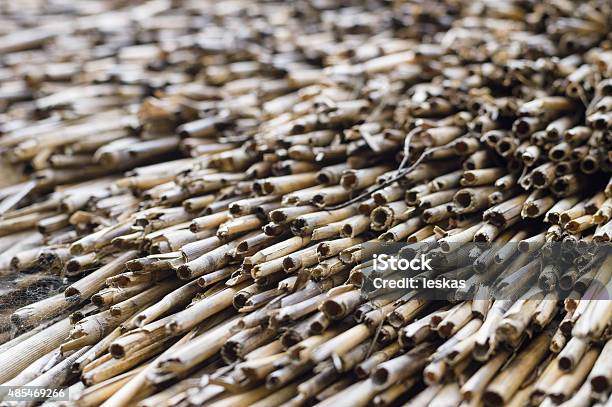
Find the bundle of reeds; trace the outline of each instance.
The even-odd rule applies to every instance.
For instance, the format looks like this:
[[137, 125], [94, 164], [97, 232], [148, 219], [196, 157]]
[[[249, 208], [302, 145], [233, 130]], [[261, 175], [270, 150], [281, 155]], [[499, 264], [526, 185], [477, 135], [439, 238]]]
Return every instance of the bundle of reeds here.
[[[117, 1], [0, 3], [0, 107], [0, 146], [2, 158], [24, 174], [24, 182], [0, 188], [0, 385], [70, 387], [72, 406], [230, 406], [375, 405], [440, 406], [609, 405], [612, 388], [612, 252], [608, 251], [612, 235], [612, 6], [606, 1], [569, 2], [409, 1], [200, 2], [155, 0], [128, 5]], [[365, 246], [398, 241], [432, 255], [446, 266], [444, 276], [466, 280], [468, 289], [445, 293], [445, 299], [429, 299], [417, 290], [365, 290], [373, 266]]]

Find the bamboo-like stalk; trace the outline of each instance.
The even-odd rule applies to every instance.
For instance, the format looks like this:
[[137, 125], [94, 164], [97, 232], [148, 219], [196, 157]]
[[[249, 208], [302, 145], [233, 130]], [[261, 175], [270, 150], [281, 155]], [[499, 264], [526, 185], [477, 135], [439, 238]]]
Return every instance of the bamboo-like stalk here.
[[143, 370], [146, 365], [142, 365], [142, 366], [97, 384], [87, 388], [79, 394], [76, 402], [87, 405], [101, 404], [106, 400], [116, 391], [128, 382], [134, 376], [140, 371]]
[[166, 325], [166, 329], [174, 335], [187, 331], [206, 318], [215, 314], [232, 305], [232, 301], [234, 296], [240, 289], [245, 287], [245, 283], [234, 287], [228, 287], [207, 298], [197, 302], [191, 307], [173, 315]]
[[158, 360], [166, 354], [171, 352], [178, 347], [189, 340], [192, 335], [187, 334], [156, 358], [142, 370], [135, 375], [123, 386], [103, 403], [107, 407], [109, 407], [122, 404], [130, 401], [135, 396], [136, 392], [141, 391], [143, 386], [146, 382], [146, 376], [156, 361]]
[[[49, 353], [41, 357], [32, 363], [26, 368], [16, 376], [11, 379], [6, 381], [4, 385], [9, 386], [21, 386], [33, 380], [40, 375], [43, 370], [51, 360], [57, 356], [57, 352], [58, 351], [54, 350]], [[2, 392], [2, 397], [6, 396], [6, 392]]]
[[18, 309], [11, 315], [11, 322], [17, 326], [25, 327], [34, 325], [46, 319], [55, 317], [77, 304], [76, 301], [71, 301], [74, 299], [67, 298], [62, 294], [58, 294], [48, 298]]
[[58, 322], [4, 351], [0, 356], [0, 366], [2, 366], [0, 377], [0, 381], [3, 383], [14, 377], [26, 367], [33, 362], [54, 349], [58, 348], [68, 335], [70, 327], [69, 319], [63, 319]]
[[550, 337], [548, 333], [542, 333], [532, 342], [511, 362], [509, 366], [488, 385], [483, 395], [483, 400], [490, 405], [502, 405], [509, 400], [518, 389], [522, 381], [542, 359], [546, 354]]
[[106, 279], [121, 272], [126, 261], [130, 260], [136, 257], [137, 253], [136, 251], [130, 251], [121, 255], [95, 272], [90, 274], [77, 282], [66, 289], [65, 294], [67, 297], [76, 295], [83, 299], [88, 298], [104, 286]]
[[100, 383], [108, 379], [116, 376], [149, 359], [149, 358], [165, 348], [168, 344], [164, 342], [159, 342], [148, 346], [122, 359], [111, 359], [101, 364], [83, 372], [81, 380], [88, 386]]
[[85, 352], [86, 352], [88, 348], [84, 348], [71, 354], [54, 366], [26, 384], [24, 386], [38, 386], [48, 388], [58, 388], [71, 380], [73, 376], [73, 372], [68, 368], [72, 363]]
[[606, 368], [606, 360], [608, 360], [612, 347], [611, 342], [609, 339], [604, 346], [595, 363], [589, 375], [590, 384], [594, 392], [602, 394], [606, 393], [609, 389], [612, 383], [610, 374], [610, 370]]
[[390, 384], [406, 378], [422, 369], [426, 362], [426, 358], [430, 355], [433, 349], [431, 344], [423, 343], [405, 355], [391, 359], [379, 365], [372, 374], [373, 383], [377, 386], [382, 387], [386, 387]]
[[558, 359], [559, 368], [563, 371], [572, 371], [578, 362], [580, 360], [581, 360], [588, 348], [588, 344], [584, 341], [575, 337], [570, 340], [559, 354]]
[[552, 400], [559, 403], [567, 399], [582, 383], [595, 362], [599, 353], [598, 349], [591, 349], [585, 353], [583, 357], [571, 373], [567, 373], [559, 378], [557, 380], [551, 387], [548, 392]]

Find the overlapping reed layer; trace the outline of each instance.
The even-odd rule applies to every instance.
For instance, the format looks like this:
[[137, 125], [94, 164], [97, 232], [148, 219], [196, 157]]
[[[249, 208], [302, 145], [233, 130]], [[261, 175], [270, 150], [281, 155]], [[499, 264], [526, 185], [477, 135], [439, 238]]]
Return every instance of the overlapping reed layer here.
[[[15, 385], [70, 386], [74, 405], [91, 406], [379, 405], [610, 405], [612, 301], [597, 300], [612, 284], [612, 260], [589, 252], [593, 246], [610, 242], [612, 231], [612, 78], [611, 5], [607, 2], [329, 2], [151, 1], [128, 7], [119, 2], [2, 3], [0, 88], [2, 156], [30, 177], [24, 183], [0, 189], [0, 342], [0, 383]], [[516, 298], [461, 301], [429, 301], [404, 290], [367, 300], [360, 293], [363, 271], [361, 243], [378, 241], [421, 242], [445, 252], [455, 243], [494, 242], [501, 248], [475, 256], [473, 267], [461, 271], [474, 286], [500, 278], [501, 264], [522, 272], [535, 288]], [[563, 270], [531, 261], [528, 255], [552, 241], [583, 244], [587, 253]], [[556, 288], [570, 294], [561, 302]]]

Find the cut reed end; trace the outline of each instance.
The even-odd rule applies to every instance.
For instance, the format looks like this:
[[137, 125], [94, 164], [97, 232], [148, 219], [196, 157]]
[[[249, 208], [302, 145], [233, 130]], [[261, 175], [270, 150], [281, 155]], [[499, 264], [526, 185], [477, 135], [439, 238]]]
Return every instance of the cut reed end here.
[[537, 170], [532, 173], [531, 177], [531, 181], [534, 187], [537, 188], [544, 188], [548, 185], [548, 181], [545, 174], [542, 172]]
[[70, 287], [67, 287], [65, 291], [64, 290], [65, 297], [80, 296], [80, 291], [72, 286], [68, 286]]
[[564, 225], [571, 221], [571, 215], [568, 213], [561, 213], [559, 217], [559, 222], [556, 223], [563, 225]]
[[333, 182], [332, 181], [329, 175], [323, 172], [321, 172], [317, 174], [316, 178], [319, 183], [325, 185], [329, 185]]
[[523, 162], [526, 166], [531, 166], [534, 164], [536, 157], [530, 153], [528, 152], [526, 152], [521, 155], [521, 158]]
[[414, 206], [418, 204], [418, 192], [416, 191], [407, 191], [406, 193], [405, 200], [407, 204], [412, 205]]
[[80, 360], [75, 361], [70, 367], [71, 372], [75, 374], [80, 374], [85, 366], [87, 365], [88, 361], [78, 359]]
[[323, 332], [326, 329], [327, 325], [323, 323], [324, 322], [317, 320], [315, 320], [311, 322], [309, 327], [311, 332], [314, 334], [319, 334]]
[[463, 175], [463, 180], [466, 182], [471, 184], [472, 183], [476, 181], [476, 177], [474, 173], [470, 172], [465, 172]]
[[274, 389], [278, 388], [281, 384], [282, 382], [280, 376], [279, 378], [277, 374], [274, 374], [277, 372], [272, 372], [274, 373], [269, 374], [266, 380], [266, 385], [265, 383], [266, 388], [270, 389]]
[[517, 245], [519, 252], [525, 253], [529, 251], [530, 247], [530, 246], [529, 242], [522, 240], [523, 241], [519, 241], [518, 246]]
[[353, 370], [357, 377], [360, 378], [365, 378], [367, 377], [369, 373], [362, 364], [358, 364]]
[[236, 309], [240, 309], [243, 308], [250, 297], [250, 294], [245, 293], [241, 292], [239, 292], [234, 295], [233, 300], [233, 305]]
[[550, 152], [549, 157], [550, 155], [551, 160], [556, 161], [560, 161], [564, 159], [566, 155], [565, 151], [562, 149], [552, 149]]
[[192, 278], [193, 274], [193, 272], [190, 267], [189, 265], [185, 264], [180, 266], [176, 269], [176, 273], [179, 278], [185, 280]]
[[306, 220], [301, 218], [297, 218], [291, 222], [291, 224], [290, 228], [293, 234], [299, 236], [304, 236], [308, 234], [307, 228], [307, 224]]
[[[567, 85], [566, 90], [566, 94], [571, 97], [579, 97], [581, 93], [581, 87], [578, 83], [572, 82]], [[570, 44], [565, 44], [571, 48], [572, 48], [572, 44], [571, 43], [574, 41], [570, 41]]]
[[548, 213], [545, 220], [550, 223], [554, 225], [559, 225], [561, 221], [561, 217], [559, 213], [558, 213], [550, 212], [552, 213]]
[[126, 355], [125, 348], [120, 344], [116, 343], [112, 343], [109, 348], [109, 351], [113, 358], [117, 359], [121, 359], [122, 358]]
[[134, 260], [130, 260], [125, 263], [126, 268], [130, 271], [141, 271], [144, 269], [144, 265], [142, 261], [142, 259], [132, 259]]
[[264, 187], [262, 182], [258, 181], [254, 181], [252, 185], [253, 192], [258, 195], [260, 196], [264, 195]]
[[488, 222], [493, 225], [501, 228], [502, 227], [506, 224], [506, 220], [504, 214], [496, 211], [491, 211], [488, 216]]
[[458, 154], [463, 155], [468, 154], [470, 150], [470, 143], [465, 139], [459, 139], [461, 140], [457, 140], [454, 144], [454, 149]]
[[515, 146], [516, 145], [512, 143], [507, 140], [504, 139], [499, 141], [496, 147], [497, 152], [504, 157], [509, 155], [513, 150], [513, 146]]
[[357, 184], [357, 175], [353, 172], [347, 172], [342, 176], [341, 180], [340, 185], [346, 189], [349, 190], [354, 188]]
[[388, 380], [389, 380], [389, 374], [388, 370], [384, 367], [379, 367], [372, 373], [371, 377], [374, 384], [378, 386], [382, 386], [386, 385]]
[[221, 355], [223, 359], [226, 363], [231, 364], [238, 360], [240, 352], [241, 352], [242, 346], [239, 342], [232, 341], [228, 341], [222, 346], [221, 351]]
[[61, 202], [59, 206], [60, 210], [65, 213], [71, 213], [75, 212], [75, 209], [67, 202]]
[[352, 250], [348, 250], [344, 249], [346, 250], [341, 251], [338, 256], [341, 262], [345, 264], [353, 264], [357, 262], [358, 257], [355, 257], [355, 252]]
[[515, 123], [514, 129], [518, 135], [525, 135], [529, 133], [530, 127], [529, 123], [525, 120], [521, 119], [517, 119]]
[[527, 217], [535, 217], [538, 215], [539, 211], [537, 205], [532, 202], [528, 202], [523, 208], [524, 214]]
[[456, 193], [453, 199], [456, 205], [457, 205], [461, 208], [467, 208], [471, 205], [473, 197], [471, 192], [466, 190], [461, 190]]
[[394, 233], [390, 232], [385, 232], [379, 236], [379, 240], [387, 242], [392, 242], [398, 240], [397, 236]]
[[492, 407], [503, 406], [504, 404], [504, 400], [502, 396], [496, 392], [491, 390], [486, 390], [483, 395], [483, 400], [484, 404], [488, 407]]
[[581, 225], [580, 223], [574, 220], [571, 220], [565, 224], [565, 228], [568, 232], [573, 233], [577, 233]]
[[287, 219], [287, 217], [285, 213], [281, 211], [276, 210], [270, 212], [269, 217], [272, 222], [280, 224], [285, 222]]
[[598, 130], [603, 130], [607, 129], [608, 125], [607, 120], [606, 121], [605, 117], [599, 117], [593, 121], [593, 126]]
[[181, 324], [176, 320], [174, 319], [170, 321], [165, 325], [166, 332], [172, 335], [178, 335], [181, 331]]
[[439, 335], [443, 338], [445, 338], [449, 337], [452, 332], [454, 328], [454, 323], [449, 322], [442, 325], [439, 325], [437, 330]]
[[236, 203], [233, 203], [229, 205], [229, 213], [232, 215], [238, 215], [241, 213], [242, 209], [240, 205]]
[[575, 281], [574, 277], [573, 277], [569, 275], [564, 275], [560, 278], [559, 282], [559, 286], [562, 290], [567, 291], [571, 290], [574, 285]]
[[580, 168], [584, 173], [588, 174], [592, 174], [596, 172], [599, 168], [599, 164], [596, 158], [591, 156], [588, 156], [584, 158], [580, 164]]
[[282, 264], [283, 270], [286, 272], [291, 272], [297, 270], [300, 266], [300, 264], [299, 259], [295, 259], [291, 257], [287, 257], [283, 259]]
[[591, 385], [594, 391], [600, 394], [605, 394], [610, 390], [611, 384], [608, 378], [608, 377], [601, 375], [595, 375], [595, 376], [591, 378]]
[[329, 244], [327, 243], [322, 243], [317, 247], [317, 251], [320, 257], [324, 257], [322, 258], [328, 257], [331, 252], [331, 248]]
[[478, 361], [482, 362], [487, 360], [489, 356], [489, 354], [491, 350], [490, 346], [489, 341], [486, 341], [482, 343], [476, 343], [474, 347], [473, 354], [474, 358]]
[[150, 249], [150, 253], [153, 254], [159, 254], [166, 253], [171, 251], [171, 249], [167, 242], [161, 241], [151, 244]]
[[524, 177], [519, 180], [519, 184], [524, 190], [528, 190], [531, 189], [532, 185], [532, 178], [530, 177]]
[[101, 308], [105, 306], [104, 299], [98, 292], [91, 297], [91, 301], [96, 307]]
[[[482, 137], [484, 138], [484, 142], [490, 146], [493, 147], [499, 142], [501, 138], [501, 134], [500, 133], [495, 131], [492, 131], [487, 133]], [[475, 129], [478, 133], [482, 131], [482, 123], [477, 123], [477, 128]]]
[[562, 355], [560, 355], [558, 359], [558, 363], [559, 367], [562, 371], [568, 372], [572, 370], [574, 366], [574, 361], [570, 357]]
[[550, 187], [553, 192], [554, 193], [561, 196], [566, 194], [567, 191], [569, 187], [569, 183], [564, 179], [563, 178], [559, 178], [554, 180]]
[[65, 265], [65, 271], [71, 274], [74, 274], [80, 271], [81, 271], [81, 267], [80, 263], [76, 260], [74, 259], [70, 259]]
[[373, 200], [369, 200], [359, 204], [358, 209], [359, 213], [363, 215], [369, 216], [371, 212], [374, 207], [374, 203]]
[[352, 225], [348, 224], [344, 224], [346, 225], [343, 225], [341, 230], [341, 234], [346, 237], [353, 237], [354, 230]]
[[148, 323], [146, 315], [140, 314], [133, 319], [134, 326], [140, 327], [144, 326], [147, 321]]
[[465, 161], [463, 165], [464, 170], [468, 170], [469, 171], [477, 169], [476, 163], [475, 163], [472, 161]]
[[362, 287], [365, 281], [365, 277], [364, 277], [363, 273], [358, 271], [359, 272], [353, 272], [349, 277], [349, 282], [357, 287]]
[[[559, 325], [559, 328], [563, 334], [567, 337], [570, 337], [571, 335], [572, 330], [574, 326], [574, 322], [568, 319], [564, 319]], [[575, 301], [575, 305], [571, 307], [574, 311], [575, 310], [578, 304]]]
[[384, 205], [388, 202], [384, 194], [380, 193], [380, 191], [378, 191], [372, 194], [372, 198], [373, 198], [375, 203], [380, 206], [380, 205]]
[[538, 282], [538, 286], [541, 290], [545, 292], [549, 292], [553, 290], [556, 285], [556, 279], [552, 276], [548, 274], [544, 274], [539, 277]]
[[487, 266], [487, 265], [485, 262], [481, 261], [475, 261], [473, 265], [473, 267], [476, 272], [480, 274], [484, 272], [486, 270]]
[[557, 405], [562, 403], [566, 398], [565, 394], [559, 393], [551, 393], [553, 394], [549, 394], [549, 398]]
[[311, 201], [316, 206], [322, 208], [326, 206], [325, 197], [323, 194], [318, 194], [314, 195]]
[[249, 247], [248, 243], [246, 240], [241, 242], [236, 246], [236, 250], [238, 254], [245, 253], [248, 251]]
[[395, 328], [399, 328], [403, 326], [406, 322], [402, 315], [397, 312], [393, 312], [388, 316], [388, 320], [389, 324]]
[[280, 339], [281, 343], [285, 349], [286, 349], [298, 343], [304, 339], [295, 330], [289, 329], [282, 335]]
[[262, 190], [262, 194], [265, 195], [269, 195], [273, 193], [275, 189], [275, 185], [270, 182], [267, 181], [263, 182]]
[[439, 246], [442, 252], [445, 253], [449, 253], [451, 250], [451, 246], [450, 242], [444, 240], [440, 240], [439, 242]]
[[327, 317], [331, 319], [335, 319], [344, 313], [344, 308], [341, 304], [337, 302], [332, 299], [325, 301], [321, 306], [321, 310]]
[[374, 209], [370, 215], [371, 219], [371, 225], [372, 229], [377, 230], [382, 230], [388, 227], [392, 220], [393, 215], [392, 211], [388, 208], [383, 207], [379, 207]]
[[269, 223], [265, 225], [262, 227], [264, 234], [268, 236], [280, 236], [285, 230], [285, 229], [282, 225], [274, 223]]
[[75, 255], [80, 255], [84, 254], [85, 250], [85, 248], [81, 243], [77, 242], [75, 242], [69, 247], [70, 254]]

